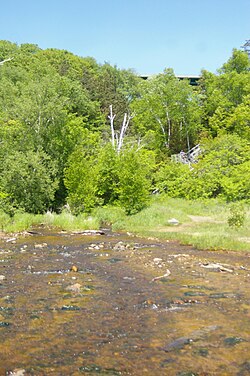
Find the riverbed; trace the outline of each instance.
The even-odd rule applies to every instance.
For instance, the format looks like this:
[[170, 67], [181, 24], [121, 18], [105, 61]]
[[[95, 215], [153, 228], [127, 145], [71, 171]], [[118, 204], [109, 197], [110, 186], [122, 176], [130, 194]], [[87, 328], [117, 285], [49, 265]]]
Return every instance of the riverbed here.
[[250, 375], [250, 253], [243, 253], [219, 251], [202, 251], [170, 241], [161, 242], [156, 239], [144, 239], [125, 234], [115, 234], [106, 229], [96, 233], [80, 233], [54, 232], [42, 229], [37, 229], [33, 232], [0, 240], [0, 375], [66, 375], [160, 375], [174, 376], [209, 375]]

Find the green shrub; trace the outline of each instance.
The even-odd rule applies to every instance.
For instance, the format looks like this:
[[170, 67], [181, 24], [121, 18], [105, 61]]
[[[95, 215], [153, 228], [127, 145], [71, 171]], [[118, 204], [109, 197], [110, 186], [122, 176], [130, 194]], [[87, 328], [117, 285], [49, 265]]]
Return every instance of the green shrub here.
[[188, 165], [184, 165], [179, 163], [170, 162], [166, 164], [162, 164], [156, 173], [154, 177], [156, 186], [160, 193], [166, 193], [167, 196], [172, 197], [184, 197], [185, 193], [184, 182], [189, 178], [190, 174], [190, 169]]
[[119, 181], [117, 190], [119, 203], [125, 210], [127, 214], [135, 214], [146, 206], [150, 198], [150, 194], [149, 196], [152, 180], [152, 171], [154, 167], [154, 154], [152, 151], [144, 150], [129, 149], [124, 151], [120, 154], [119, 162], [118, 175]]
[[228, 218], [228, 224], [230, 227], [239, 228], [243, 226], [246, 219], [246, 213], [244, 207], [242, 203], [235, 203], [231, 206], [230, 210], [230, 214]]

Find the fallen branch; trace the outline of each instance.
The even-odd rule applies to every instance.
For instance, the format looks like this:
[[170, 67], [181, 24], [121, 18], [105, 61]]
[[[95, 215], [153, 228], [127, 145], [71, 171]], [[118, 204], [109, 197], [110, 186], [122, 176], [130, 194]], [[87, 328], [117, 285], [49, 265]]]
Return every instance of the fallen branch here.
[[163, 275], [156, 277], [155, 276], [152, 280], [152, 282], [158, 280], [162, 279], [163, 278], [167, 277], [172, 273], [167, 269], [166, 273]]
[[209, 263], [205, 264], [201, 264], [201, 267], [211, 269], [215, 269], [220, 271], [225, 272], [233, 273], [233, 270], [226, 267], [220, 264], [216, 263]]

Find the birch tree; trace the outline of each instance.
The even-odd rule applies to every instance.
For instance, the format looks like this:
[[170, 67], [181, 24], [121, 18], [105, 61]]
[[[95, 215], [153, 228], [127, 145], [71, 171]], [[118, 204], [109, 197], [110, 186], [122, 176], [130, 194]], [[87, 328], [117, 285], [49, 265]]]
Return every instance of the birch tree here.
[[130, 121], [133, 117], [126, 113], [125, 113], [123, 118], [123, 122], [119, 131], [115, 131], [114, 126], [114, 122], [116, 115], [117, 114], [113, 114], [113, 107], [114, 106], [110, 105], [110, 113], [108, 117], [110, 121], [111, 135], [111, 142], [113, 147], [117, 152], [119, 154], [123, 145], [125, 136], [129, 125]]
[[172, 70], [168, 69], [163, 73], [149, 79], [141, 84], [141, 94], [138, 98], [134, 100], [131, 107], [134, 114], [133, 124], [136, 132], [143, 138], [149, 133], [155, 137], [155, 143], [153, 147], [168, 154], [192, 147], [199, 125], [199, 110], [197, 96], [188, 82], [182, 81], [176, 78]]

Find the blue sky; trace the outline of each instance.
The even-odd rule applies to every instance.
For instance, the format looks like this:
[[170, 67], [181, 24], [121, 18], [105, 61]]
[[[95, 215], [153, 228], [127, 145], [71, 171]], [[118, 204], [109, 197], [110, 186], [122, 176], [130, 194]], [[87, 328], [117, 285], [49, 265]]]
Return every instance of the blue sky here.
[[8, 40], [18, 44], [25, 43], [31, 43], [38, 44], [42, 49], [51, 48], [65, 49], [79, 56], [92, 56], [100, 63], [108, 62], [121, 68], [132, 68], [139, 74], [154, 74], [162, 72], [164, 68], [172, 67], [177, 75], [198, 75], [202, 68], [214, 72], [230, 57], [233, 48], [240, 48], [244, 43], [246, 39], [250, 39], [250, 0], [76, 0], [2, 0], [0, 10], [0, 39]]

